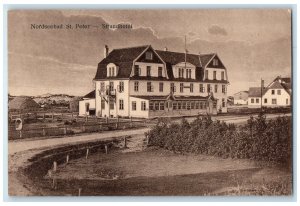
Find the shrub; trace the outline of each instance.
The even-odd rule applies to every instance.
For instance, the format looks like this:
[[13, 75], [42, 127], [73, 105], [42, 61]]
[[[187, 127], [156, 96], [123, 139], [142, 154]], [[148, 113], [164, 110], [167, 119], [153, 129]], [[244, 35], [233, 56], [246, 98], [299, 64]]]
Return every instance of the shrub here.
[[219, 156], [225, 158], [243, 158], [290, 164], [291, 160], [291, 140], [292, 136], [291, 127], [291, 119], [288, 117], [278, 117], [275, 119], [267, 120], [264, 114], [261, 113], [255, 118], [251, 116], [245, 125], [238, 127], [233, 124], [228, 124], [218, 121], [212, 121], [210, 116], [198, 117], [192, 122], [190, 123], [184, 119], [179, 123], [171, 123], [163, 119], [159, 119], [158, 123], [146, 134], [149, 139], [149, 145], [158, 146], [170, 150], [183, 153], [186, 152]]

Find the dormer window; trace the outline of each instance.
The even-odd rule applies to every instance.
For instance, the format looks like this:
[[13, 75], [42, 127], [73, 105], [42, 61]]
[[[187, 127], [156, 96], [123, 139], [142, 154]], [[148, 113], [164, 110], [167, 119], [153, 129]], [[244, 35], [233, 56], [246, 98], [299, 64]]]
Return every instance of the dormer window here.
[[117, 76], [118, 70], [118, 66], [114, 65], [116, 64], [111, 63], [107, 65], [107, 76], [109, 77], [113, 77]]
[[218, 59], [213, 59], [213, 66], [218, 66]]
[[146, 59], [148, 60], [152, 60], [153, 58], [153, 53], [149, 51], [147, 52], [146, 53]]

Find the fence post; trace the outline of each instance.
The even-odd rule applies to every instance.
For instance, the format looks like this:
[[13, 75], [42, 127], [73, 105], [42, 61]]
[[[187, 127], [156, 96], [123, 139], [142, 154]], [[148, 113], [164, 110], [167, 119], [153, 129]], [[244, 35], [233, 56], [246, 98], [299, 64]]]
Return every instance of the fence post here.
[[106, 123], [110, 122], [109, 121], [108, 117], [106, 117]]
[[119, 115], [117, 118], [116, 129], [118, 129], [119, 123]]
[[82, 188], [79, 188], [78, 191], [78, 196], [81, 196], [81, 192]]
[[81, 127], [81, 132], [85, 132], [85, 126], [83, 124]]
[[86, 115], [85, 122], [88, 122], [88, 115]]
[[64, 135], [68, 134], [67, 133], [67, 127], [65, 125], [64, 130]]
[[43, 130], [43, 136], [46, 136], [46, 132], [44, 127]]
[[88, 158], [89, 152], [89, 148], [87, 148], [86, 155], [86, 160]]
[[69, 153], [66, 157], [66, 164], [68, 164], [69, 160]]
[[102, 123], [100, 121], [99, 128], [101, 132], [102, 130]]
[[105, 153], [108, 154], [108, 147], [109, 146], [105, 145]]
[[130, 127], [133, 127], [132, 116], [130, 118]]
[[55, 160], [53, 163], [53, 171], [56, 172], [57, 168], [57, 162]]
[[127, 136], [125, 136], [124, 139], [124, 148], [127, 148]]

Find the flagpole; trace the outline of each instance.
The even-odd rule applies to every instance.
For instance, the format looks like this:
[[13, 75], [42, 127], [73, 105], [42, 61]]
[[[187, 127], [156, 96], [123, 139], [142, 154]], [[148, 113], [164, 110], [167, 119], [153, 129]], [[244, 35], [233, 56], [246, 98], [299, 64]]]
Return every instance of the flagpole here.
[[186, 60], [187, 56], [186, 45], [186, 34], [185, 37], [185, 70], [186, 68]]
[[263, 81], [261, 77], [261, 113], [262, 111], [262, 104], [263, 98], [262, 100], [263, 93], [262, 95], [263, 91], [263, 87], [262, 89], [263, 86], [262, 83]]

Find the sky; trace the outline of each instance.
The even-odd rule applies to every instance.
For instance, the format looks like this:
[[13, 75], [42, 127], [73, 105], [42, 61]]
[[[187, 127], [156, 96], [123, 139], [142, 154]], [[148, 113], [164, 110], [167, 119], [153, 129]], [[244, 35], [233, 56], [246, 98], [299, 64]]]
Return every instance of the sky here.
[[[239, 91], [246, 90], [253, 86], [260, 86], [260, 78], [264, 79], [267, 84], [278, 76], [291, 77], [291, 11], [287, 9], [209, 9], [203, 10], [199, 9], [181, 10], [172, 10], [39, 10], [11, 10], [8, 14], [8, 62], [9, 94], [14, 95], [40, 95], [48, 93], [57, 94], [66, 94], [82, 96], [90, 92], [93, 88], [92, 80], [96, 73], [97, 65], [103, 58], [103, 51], [104, 45], [108, 45], [110, 49], [152, 44], [153, 49], [162, 50], [165, 46], [170, 51], [184, 52], [184, 36], [187, 36], [187, 48], [190, 53], [217, 53], [227, 69], [230, 84], [227, 93], [231, 95]], [[101, 24], [117, 24], [124, 23], [132, 24], [133, 29], [102, 29]], [[64, 29], [32, 29], [31, 24], [64, 24]], [[88, 29], [75, 29], [75, 24], [82, 24], [93, 25]], [[65, 29], [66, 23], [72, 25], [74, 29]]]

